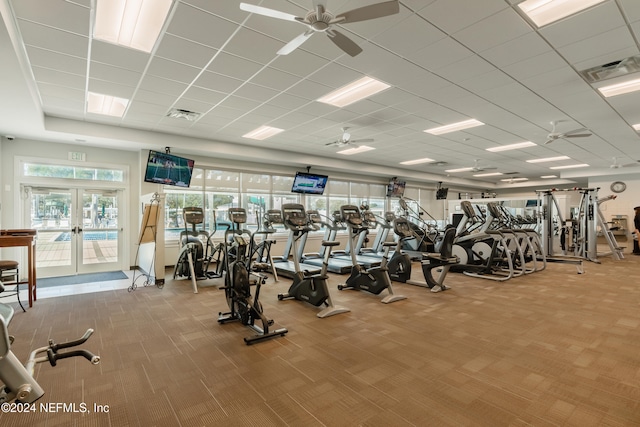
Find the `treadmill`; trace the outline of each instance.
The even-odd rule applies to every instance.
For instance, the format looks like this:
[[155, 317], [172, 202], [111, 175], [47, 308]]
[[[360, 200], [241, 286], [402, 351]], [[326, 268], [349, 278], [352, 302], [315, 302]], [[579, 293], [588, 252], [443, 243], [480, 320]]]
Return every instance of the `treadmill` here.
[[[296, 269], [294, 261], [290, 257], [294, 239], [296, 239], [296, 246], [298, 258], [302, 260], [302, 254], [306, 240], [308, 235], [308, 231], [295, 231], [289, 227], [289, 234], [282, 257], [273, 257], [273, 263], [271, 268], [275, 269], [277, 275], [289, 278], [293, 278], [296, 273]], [[285, 225], [285, 218], [289, 215], [305, 215], [304, 206], [297, 204], [284, 204], [281, 210], [268, 210], [266, 216], [267, 220], [272, 224], [280, 224]], [[299, 263], [301, 271], [308, 271], [309, 274], [319, 274], [321, 271], [321, 266], [313, 265], [302, 261]]]

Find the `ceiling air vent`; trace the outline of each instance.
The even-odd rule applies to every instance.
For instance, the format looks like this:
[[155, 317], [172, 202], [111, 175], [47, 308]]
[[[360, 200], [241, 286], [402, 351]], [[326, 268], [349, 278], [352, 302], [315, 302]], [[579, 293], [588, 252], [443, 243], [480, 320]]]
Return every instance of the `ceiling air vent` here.
[[182, 109], [174, 109], [176, 108], [172, 109], [167, 113], [167, 117], [170, 117], [180, 119], [185, 119], [189, 121], [195, 121], [202, 114], [200, 113], [194, 112]]
[[640, 56], [633, 56], [620, 60], [611, 62], [585, 70], [581, 71], [582, 76], [590, 83], [593, 83], [637, 72], [640, 72]]

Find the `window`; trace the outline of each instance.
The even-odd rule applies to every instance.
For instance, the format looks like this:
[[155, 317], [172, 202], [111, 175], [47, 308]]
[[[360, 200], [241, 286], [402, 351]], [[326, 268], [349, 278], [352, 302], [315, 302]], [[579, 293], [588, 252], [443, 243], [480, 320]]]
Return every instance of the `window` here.
[[124, 171], [122, 170], [107, 168], [92, 168], [76, 166], [58, 165], [49, 164], [29, 163], [25, 162], [23, 165], [23, 175], [27, 177], [56, 178], [80, 180], [120, 182], [124, 182]]

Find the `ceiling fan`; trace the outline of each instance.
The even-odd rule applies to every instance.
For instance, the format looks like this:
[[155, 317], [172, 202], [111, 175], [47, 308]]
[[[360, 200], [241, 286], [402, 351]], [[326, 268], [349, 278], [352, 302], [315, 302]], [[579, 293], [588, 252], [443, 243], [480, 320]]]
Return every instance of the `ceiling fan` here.
[[394, 14], [399, 13], [399, 2], [395, 0], [378, 3], [354, 9], [335, 15], [325, 9], [326, 0], [313, 0], [313, 9], [307, 12], [304, 18], [272, 9], [246, 3], [240, 3], [240, 9], [248, 12], [288, 21], [298, 22], [306, 26], [307, 30], [289, 42], [278, 51], [278, 55], [287, 55], [300, 46], [316, 32], [324, 32], [334, 44], [352, 57], [357, 55], [363, 51], [355, 42], [343, 34], [334, 29], [334, 25], [370, 20]]
[[365, 139], [353, 140], [351, 139], [351, 135], [348, 131], [349, 127], [342, 127], [342, 135], [335, 141], [325, 144], [327, 146], [336, 146], [340, 147], [344, 146], [351, 145], [355, 147], [359, 147], [358, 143], [372, 142], [375, 140], [370, 138]]
[[617, 157], [613, 157], [613, 162], [610, 166], [610, 168], [615, 169], [621, 168], [632, 167], [640, 166], [640, 160], [633, 163], [623, 164], [618, 163]]
[[483, 167], [479, 165], [480, 159], [475, 159], [474, 161], [474, 165], [471, 170], [471, 172], [481, 172], [489, 170], [494, 170], [499, 169], [496, 167], [490, 167], [492, 166], [487, 167]]
[[552, 126], [552, 130], [548, 135], [546, 140], [545, 145], [550, 143], [558, 139], [574, 138], [581, 137], [587, 137], [593, 134], [586, 128], [580, 128], [572, 130], [565, 132], [556, 132], [556, 125], [564, 120], [550, 122]]

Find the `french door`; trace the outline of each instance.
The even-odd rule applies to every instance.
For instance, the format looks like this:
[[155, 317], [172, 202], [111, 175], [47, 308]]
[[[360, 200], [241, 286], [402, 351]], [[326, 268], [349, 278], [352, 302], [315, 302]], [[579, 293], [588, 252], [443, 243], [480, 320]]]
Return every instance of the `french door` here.
[[31, 227], [38, 230], [36, 249], [36, 265], [38, 277], [62, 276], [93, 272], [113, 271], [121, 269], [123, 230], [118, 216], [121, 203], [121, 191], [100, 189], [68, 188], [53, 188], [31, 187], [29, 194], [30, 216]]

